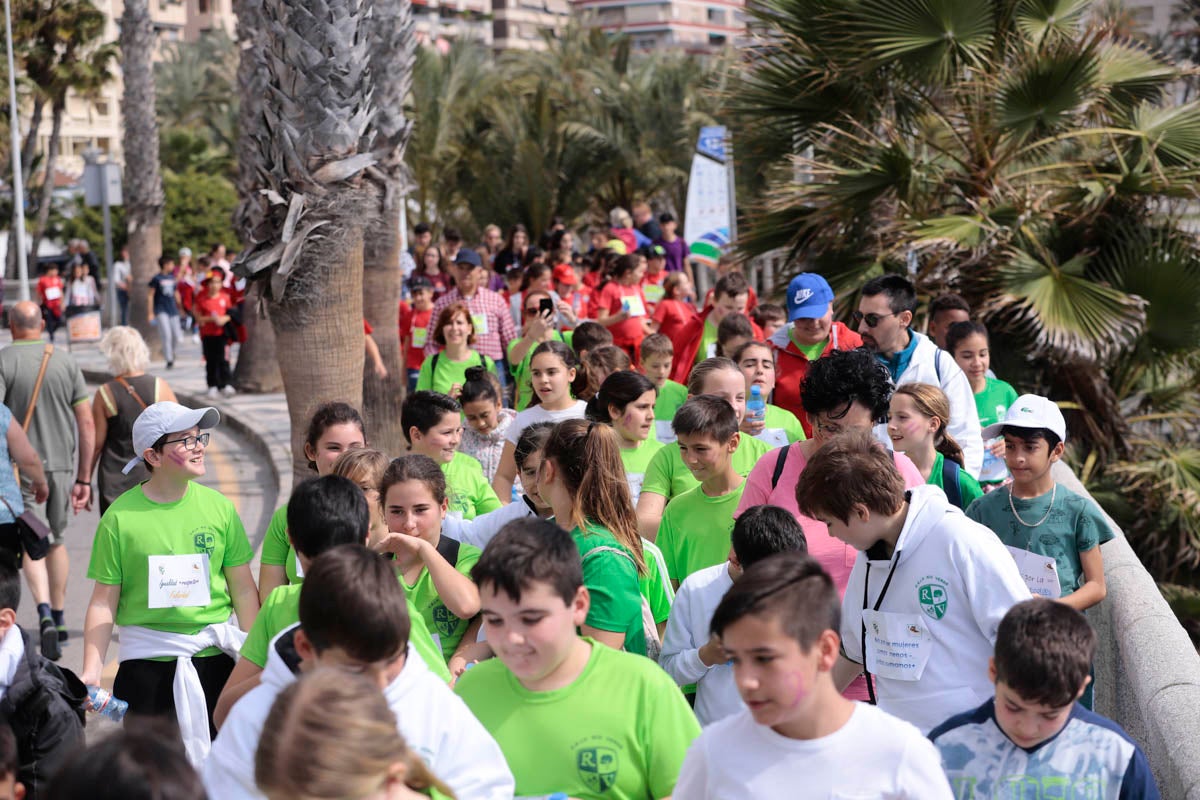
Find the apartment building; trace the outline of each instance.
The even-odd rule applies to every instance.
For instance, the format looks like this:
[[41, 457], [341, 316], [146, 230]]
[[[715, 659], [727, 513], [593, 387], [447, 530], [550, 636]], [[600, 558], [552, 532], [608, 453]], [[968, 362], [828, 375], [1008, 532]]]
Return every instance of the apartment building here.
[[573, 6], [582, 19], [613, 33], [623, 33], [629, 36], [634, 50], [674, 49], [696, 54], [712, 53], [734, 43], [746, 32], [745, 0], [574, 0]]
[[419, 45], [432, 46], [445, 50], [455, 41], [474, 41], [490, 47], [493, 41], [493, 23], [490, 17], [491, 11], [489, 0], [412, 0], [412, 12], [416, 39]]

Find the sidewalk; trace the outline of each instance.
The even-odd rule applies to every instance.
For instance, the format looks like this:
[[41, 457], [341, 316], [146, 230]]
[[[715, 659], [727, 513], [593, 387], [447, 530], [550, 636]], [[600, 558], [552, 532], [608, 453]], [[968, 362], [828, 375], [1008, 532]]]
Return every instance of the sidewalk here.
[[[205, 371], [200, 344], [192, 341], [190, 335], [185, 335], [176, 352], [175, 368], [167, 370], [163, 361], [152, 361], [148, 372], [166, 380], [182, 404], [192, 407], [214, 406], [222, 413], [222, 423], [234, 429], [251, 444], [269, 466], [275, 485], [263, 488], [265, 494], [274, 496], [272, 507], [280, 505], [290, 495], [292, 480], [290, 422], [284, 393], [278, 393], [208, 398]], [[106, 360], [95, 343], [66, 345], [64, 332], [57, 337], [56, 347], [68, 350], [79, 365], [88, 383], [99, 384], [111, 378]], [[265, 525], [254, 525], [253, 521], [245, 520], [257, 558]], [[6, 329], [0, 329], [0, 348], [11, 343], [11, 333]]]

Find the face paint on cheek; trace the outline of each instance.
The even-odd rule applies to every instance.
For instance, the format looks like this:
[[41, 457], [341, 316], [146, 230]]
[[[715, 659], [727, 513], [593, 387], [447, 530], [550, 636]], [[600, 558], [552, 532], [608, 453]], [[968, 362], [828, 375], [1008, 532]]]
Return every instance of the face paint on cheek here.
[[188, 458], [180, 455], [175, 452], [171, 452], [168, 456], [174, 463], [180, 466], [184, 465], [188, 462]]
[[810, 692], [810, 688], [803, 674], [796, 672], [791, 676], [792, 692], [793, 697], [789, 704], [789, 708], [795, 709], [807, 698]]

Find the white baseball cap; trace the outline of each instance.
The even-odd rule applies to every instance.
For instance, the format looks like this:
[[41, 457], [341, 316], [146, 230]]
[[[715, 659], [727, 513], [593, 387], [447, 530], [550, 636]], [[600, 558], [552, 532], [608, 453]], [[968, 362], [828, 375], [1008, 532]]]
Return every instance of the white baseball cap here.
[[151, 448], [159, 439], [168, 434], [186, 431], [194, 427], [204, 430], [216, 427], [220, 421], [220, 415], [217, 409], [210, 407], [191, 409], [172, 401], [161, 401], [146, 407], [136, 419], [132, 428], [132, 440], [136, 456], [125, 465], [122, 472], [127, 474], [144, 460], [143, 455], [144, 451]]
[[1018, 397], [1009, 408], [1004, 420], [985, 427], [982, 432], [982, 436], [985, 441], [1000, 436], [1004, 427], [1009, 426], [1030, 429], [1046, 428], [1056, 434], [1062, 442], [1066, 442], [1066, 428], [1064, 416], [1057, 404], [1045, 397], [1032, 394], [1026, 394]]

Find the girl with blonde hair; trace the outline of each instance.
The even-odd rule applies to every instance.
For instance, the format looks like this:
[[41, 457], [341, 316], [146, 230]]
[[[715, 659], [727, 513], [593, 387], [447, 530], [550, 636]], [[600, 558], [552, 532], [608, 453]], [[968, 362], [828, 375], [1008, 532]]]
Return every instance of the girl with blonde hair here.
[[370, 511], [370, 527], [367, 545], [372, 547], [388, 535], [388, 530], [383, 515], [379, 492], [379, 485], [391, 460], [382, 452], [374, 448], [364, 447], [346, 451], [334, 462], [331, 474], [344, 477], [356, 484], [362, 490]]
[[908, 456], [927, 483], [941, 487], [951, 503], [964, 510], [983, 493], [976, 479], [962, 468], [964, 458], [962, 449], [947, 430], [950, 413], [950, 402], [941, 389], [933, 385], [916, 382], [903, 384], [896, 389], [891, 398], [888, 431], [894, 450]]
[[365, 677], [342, 670], [318, 669], [285, 688], [277, 697], [264, 724], [255, 759], [255, 778], [258, 788], [271, 800], [419, 800], [426, 798], [454, 799], [454, 793], [430, 771], [418, 754], [409, 749], [397, 729], [397, 722], [381, 690]]

